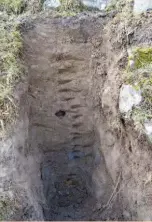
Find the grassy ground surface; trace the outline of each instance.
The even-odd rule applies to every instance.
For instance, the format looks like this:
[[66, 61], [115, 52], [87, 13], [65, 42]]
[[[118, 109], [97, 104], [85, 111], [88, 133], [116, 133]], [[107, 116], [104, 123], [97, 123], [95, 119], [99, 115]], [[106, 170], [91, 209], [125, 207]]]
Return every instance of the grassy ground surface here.
[[14, 122], [15, 118], [17, 114], [17, 106], [13, 97], [13, 92], [14, 88], [18, 82], [20, 77], [23, 73], [23, 68], [22, 63], [20, 57], [21, 57], [22, 47], [22, 40], [20, 32], [18, 26], [15, 21], [13, 15], [9, 16], [5, 10], [0, 14], [1, 19], [0, 28], [0, 131], [5, 131], [7, 125], [13, 122]]

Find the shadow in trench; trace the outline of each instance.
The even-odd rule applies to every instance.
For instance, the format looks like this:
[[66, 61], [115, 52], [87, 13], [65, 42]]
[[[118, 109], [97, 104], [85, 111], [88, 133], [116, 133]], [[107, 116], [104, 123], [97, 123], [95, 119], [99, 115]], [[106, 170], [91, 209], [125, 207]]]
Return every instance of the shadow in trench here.
[[41, 167], [41, 177], [43, 182], [44, 194], [46, 198], [46, 204], [44, 207], [44, 212], [45, 220], [91, 220], [92, 218], [97, 220], [102, 218], [98, 215], [93, 215], [97, 208], [105, 204], [108, 200], [109, 196], [112, 192], [112, 180], [108, 174], [104, 160], [99, 150], [100, 145], [98, 140], [94, 134], [94, 145], [88, 149], [81, 151], [84, 149], [75, 149], [72, 147], [59, 152], [50, 152], [44, 155], [43, 161]]

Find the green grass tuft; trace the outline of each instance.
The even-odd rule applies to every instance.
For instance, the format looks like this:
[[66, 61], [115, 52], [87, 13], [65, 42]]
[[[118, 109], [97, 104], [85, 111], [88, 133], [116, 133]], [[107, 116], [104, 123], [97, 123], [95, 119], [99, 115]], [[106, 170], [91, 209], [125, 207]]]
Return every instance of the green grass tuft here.
[[85, 10], [87, 10], [87, 7], [83, 5], [81, 1], [79, 0], [60, 0], [61, 4], [61, 5], [58, 10], [59, 14], [63, 16], [74, 16], [78, 13], [83, 12]]
[[[142, 94], [143, 100], [139, 107], [134, 108], [132, 113], [132, 117], [136, 126], [140, 129], [141, 129], [145, 121], [150, 120], [152, 119], [152, 48], [148, 47], [138, 48], [140, 47], [132, 49], [131, 53], [128, 59], [128, 65], [126, 70], [125, 79], [127, 83], [128, 84], [132, 85], [136, 90], [140, 90]], [[134, 63], [133, 67], [128, 66], [131, 59]]]
[[19, 58], [22, 50], [22, 39], [19, 31], [17, 26], [14, 24], [8, 26], [4, 23], [0, 25], [0, 130], [4, 131], [7, 125], [13, 123], [17, 114], [17, 107], [15, 104], [13, 97], [13, 91], [21, 75], [24, 71], [21, 61]]
[[152, 48], [137, 48], [133, 50], [135, 65], [135, 69], [138, 69], [146, 66], [152, 63]]
[[6, 12], [10, 13], [18, 14], [22, 13], [23, 9], [24, 10], [26, 3], [24, 0], [0, 0], [0, 9], [4, 11], [8, 11]]

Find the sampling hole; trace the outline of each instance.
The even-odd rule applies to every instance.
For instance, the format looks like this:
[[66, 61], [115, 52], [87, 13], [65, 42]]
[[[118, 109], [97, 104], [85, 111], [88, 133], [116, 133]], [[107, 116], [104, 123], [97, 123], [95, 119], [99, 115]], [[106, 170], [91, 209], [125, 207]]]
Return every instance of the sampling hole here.
[[129, 147], [129, 150], [132, 154], [132, 149], [131, 144]]
[[65, 116], [66, 114], [67, 113], [63, 110], [60, 110], [56, 112], [55, 115], [59, 118], [61, 118]]

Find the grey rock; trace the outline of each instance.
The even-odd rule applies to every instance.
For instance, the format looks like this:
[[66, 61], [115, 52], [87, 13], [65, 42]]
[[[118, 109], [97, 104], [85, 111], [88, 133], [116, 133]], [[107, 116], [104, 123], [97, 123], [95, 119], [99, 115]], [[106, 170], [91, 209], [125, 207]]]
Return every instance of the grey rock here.
[[107, 5], [109, 1], [107, 0], [82, 0], [83, 4], [89, 7], [98, 8], [99, 10], [103, 10]]
[[43, 9], [52, 8], [56, 8], [60, 6], [61, 4], [59, 0], [46, 0], [44, 3], [43, 7], [45, 8]]
[[141, 13], [147, 10], [152, 9], [152, 0], [144, 0], [146, 1], [142, 0], [135, 0], [134, 3], [134, 13]]
[[[99, 10], [103, 10], [107, 5], [109, 1], [110, 0], [81, 0], [81, 2], [85, 5], [89, 7], [98, 8]], [[60, 6], [61, 5], [60, 0], [46, 0], [44, 3], [44, 9], [51, 8], [56, 8]]]
[[133, 106], [137, 106], [142, 100], [141, 92], [136, 90], [130, 85], [123, 85], [121, 88], [120, 92], [119, 103], [119, 109], [121, 113], [126, 113], [132, 110]]
[[135, 61], [131, 59], [131, 61], [130, 59], [128, 64], [131, 70], [135, 68]]
[[145, 132], [148, 136], [152, 136], [152, 121], [148, 121], [144, 123], [145, 131]]

